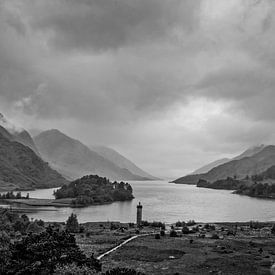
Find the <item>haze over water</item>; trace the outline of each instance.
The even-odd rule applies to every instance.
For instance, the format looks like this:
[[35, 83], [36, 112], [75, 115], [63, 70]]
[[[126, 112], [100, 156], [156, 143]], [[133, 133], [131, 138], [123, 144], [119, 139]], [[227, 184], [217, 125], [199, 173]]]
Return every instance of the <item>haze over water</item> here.
[[[130, 183], [133, 187], [135, 199], [129, 202], [117, 202], [106, 205], [99, 205], [82, 208], [61, 208], [47, 207], [37, 208], [36, 212], [28, 214], [31, 218], [47, 221], [56, 221], [61, 222], [66, 221], [71, 212], [76, 213], [80, 222], [101, 221], [111, 221], [134, 222], [136, 217], [136, 206], [140, 200], [143, 206], [143, 220], [154, 221], [161, 221], [169, 223], [175, 222], [179, 220], [188, 220], [192, 219], [202, 222], [211, 222], [248, 221], [252, 220], [265, 221], [275, 221], [275, 205], [272, 200], [260, 199], [232, 194], [232, 191], [207, 189], [189, 185], [178, 185], [164, 181], [131, 181]], [[42, 189], [40, 190], [30, 191], [30, 197], [43, 198], [53, 198], [52, 194], [54, 189]], [[21, 193], [26, 195], [26, 192]], [[23, 205], [22, 208], [27, 208]]]

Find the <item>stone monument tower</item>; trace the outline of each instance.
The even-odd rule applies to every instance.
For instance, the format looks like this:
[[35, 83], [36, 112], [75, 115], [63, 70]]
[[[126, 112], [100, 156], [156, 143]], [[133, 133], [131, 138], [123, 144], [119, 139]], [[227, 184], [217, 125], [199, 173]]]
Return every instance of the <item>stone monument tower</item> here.
[[141, 226], [142, 222], [142, 209], [143, 207], [139, 201], [139, 204], [137, 206], [137, 222], [136, 222], [138, 227]]

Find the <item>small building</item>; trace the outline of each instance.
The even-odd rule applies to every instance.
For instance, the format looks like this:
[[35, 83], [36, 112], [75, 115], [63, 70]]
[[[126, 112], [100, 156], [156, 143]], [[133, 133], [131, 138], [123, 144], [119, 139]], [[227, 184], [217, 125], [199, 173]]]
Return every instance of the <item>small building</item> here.
[[143, 207], [139, 201], [139, 204], [137, 206], [137, 220], [136, 222], [138, 227], [140, 227], [142, 224], [142, 209]]

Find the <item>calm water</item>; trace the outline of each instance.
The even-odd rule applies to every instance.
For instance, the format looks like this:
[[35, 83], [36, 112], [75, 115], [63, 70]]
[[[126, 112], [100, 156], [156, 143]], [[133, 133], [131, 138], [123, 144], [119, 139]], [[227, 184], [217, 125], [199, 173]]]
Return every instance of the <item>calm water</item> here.
[[[215, 190], [200, 188], [194, 186], [173, 184], [166, 181], [153, 181], [139, 182], [133, 181], [129, 182], [134, 190], [135, 199], [130, 202], [118, 202], [108, 205], [92, 206], [84, 208], [36, 208], [37, 211], [28, 215], [33, 218], [42, 219], [46, 221], [65, 221], [71, 212], [76, 213], [80, 222], [95, 221], [111, 221], [134, 222], [136, 215], [136, 206], [140, 200], [143, 205], [143, 220], [154, 221], [175, 222], [179, 220], [187, 220], [192, 219], [203, 222], [228, 221], [247, 221], [251, 220], [268, 221], [275, 221], [275, 201], [259, 199], [231, 194], [231, 191], [221, 190]], [[52, 198], [53, 189], [43, 189], [29, 192], [31, 197], [40, 198]], [[21, 193], [26, 195], [26, 192]]]

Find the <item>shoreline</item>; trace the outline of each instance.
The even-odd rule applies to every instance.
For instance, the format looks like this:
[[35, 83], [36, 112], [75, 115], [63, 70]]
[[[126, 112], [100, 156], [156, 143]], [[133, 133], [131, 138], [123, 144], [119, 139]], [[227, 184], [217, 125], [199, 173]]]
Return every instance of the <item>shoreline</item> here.
[[[46, 199], [34, 198], [30, 198], [28, 199], [0, 199], [0, 202], [3, 202], [9, 205], [13, 205], [15, 204], [31, 206], [38, 207], [56, 207], [60, 208], [64, 207], [75, 208], [82, 208], [92, 206], [102, 205], [106, 205], [111, 204], [115, 202], [119, 202], [119, 201], [105, 202], [89, 204], [90, 205], [84, 205], [80, 204], [76, 205], [72, 204], [73, 199], [75, 198], [55, 199]], [[125, 201], [120, 201], [122, 202], [124, 202]]]

